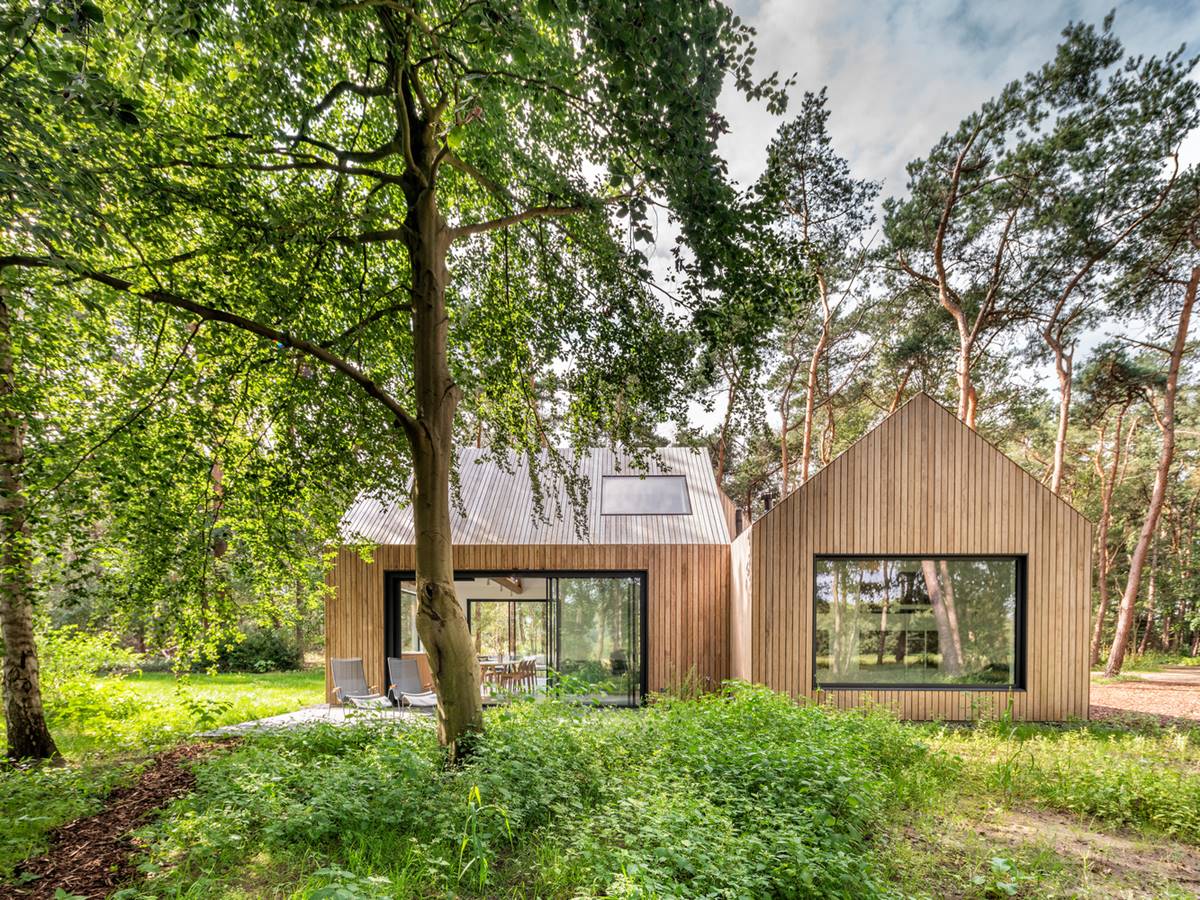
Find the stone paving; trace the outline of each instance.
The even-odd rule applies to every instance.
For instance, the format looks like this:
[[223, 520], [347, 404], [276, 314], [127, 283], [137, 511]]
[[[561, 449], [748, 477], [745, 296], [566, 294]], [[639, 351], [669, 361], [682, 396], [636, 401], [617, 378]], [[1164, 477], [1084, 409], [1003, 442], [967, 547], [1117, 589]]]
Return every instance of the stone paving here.
[[288, 729], [321, 723], [340, 726], [371, 721], [433, 724], [432, 711], [417, 709], [400, 709], [366, 710], [321, 704], [270, 717], [224, 726], [207, 732], [202, 736], [230, 736], [265, 730]]

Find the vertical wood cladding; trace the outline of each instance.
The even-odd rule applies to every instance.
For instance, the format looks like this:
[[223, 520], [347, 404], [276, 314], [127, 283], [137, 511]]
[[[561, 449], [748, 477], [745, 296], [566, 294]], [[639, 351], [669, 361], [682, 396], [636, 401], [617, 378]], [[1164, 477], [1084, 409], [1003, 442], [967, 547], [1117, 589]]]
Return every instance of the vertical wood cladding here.
[[[645, 571], [647, 575], [647, 676], [649, 690], [660, 690], [693, 674], [714, 685], [730, 675], [729, 599], [730, 549], [728, 544], [573, 545], [467, 545], [454, 547], [454, 561], [457, 571]], [[334, 594], [326, 603], [326, 695], [332, 695], [328, 659], [362, 656], [370, 684], [384, 685], [384, 572], [413, 570], [414, 554], [412, 545], [387, 545], [377, 547], [369, 564], [351, 549], [341, 548], [328, 579]]]
[[[734, 550], [734, 559], [744, 552], [750, 563], [742, 585], [733, 573], [734, 648], [734, 673], [798, 697], [812, 697], [813, 559], [821, 555], [1024, 555], [1026, 559], [1026, 688], [1012, 693], [1013, 715], [1024, 720], [1086, 719], [1089, 700], [1088, 636], [1090, 607], [1092, 526], [1079, 513], [923, 393], [914, 398], [752, 525], [748, 548]], [[819, 699], [842, 708], [868, 701], [896, 709], [904, 718], [961, 720], [1002, 713], [1010, 699], [1006, 690], [823, 690]]]

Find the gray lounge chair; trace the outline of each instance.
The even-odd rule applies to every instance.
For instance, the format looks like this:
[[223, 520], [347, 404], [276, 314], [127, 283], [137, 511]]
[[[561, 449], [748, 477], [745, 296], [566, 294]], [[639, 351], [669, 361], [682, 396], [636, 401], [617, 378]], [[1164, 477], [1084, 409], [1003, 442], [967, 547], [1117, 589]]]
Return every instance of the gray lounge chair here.
[[388, 697], [373, 690], [366, 682], [363, 660], [359, 658], [341, 659], [331, 659], [331, 670], [335, 696], [341, 705], [362, 709], [380, 710], [391, 709], [392, 705]]
[[437, 703], [437, 694], [433, 691], [424, 691], [416, 659], [388, 657], [387, 661], [390, 681], [389, 692], [399, 706], [427, 708], [435, 707]]

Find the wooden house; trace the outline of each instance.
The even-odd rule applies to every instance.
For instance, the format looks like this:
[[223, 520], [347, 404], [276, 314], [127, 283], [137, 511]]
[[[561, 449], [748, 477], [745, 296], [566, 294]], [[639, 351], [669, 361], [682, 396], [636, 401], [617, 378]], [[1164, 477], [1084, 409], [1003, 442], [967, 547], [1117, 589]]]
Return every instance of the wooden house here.
[[1010, 713], [1019, 720], [1060, 720], [1088, 717], [1088, 663], [1092, 526], [1080, 513], [928, 396], [920, 393], [779, 503], [732, 543], [731, 676], [762, 683], [797, 697], [816, 697], [844, 708], [867, 701], [892, 707], [904, 718], [962, 720]]
[[[535, 513], [534, 484], [527, 467], [513, 458], [502, 466], [469, 447], [458, 456], [460, 506], [451, 513], [457, 586], [482, 657], [537, 656], [540, 666], [599, 685], [602, 702], [636, 705], [647, 694], [691, 677], [713, 686], [729, 675], [729, 564], [732, 506], [719, 489], [705, 453], [682, 448], [663, 448], [643, 476], [609, 450], [595, 450], [575, 460], [576, 473], [586, 477], [581, 520], [576, 521], [566, 486], [546, 479], [545, 518]], [[421, 652], [415, 626], [413, 526], [409, 507], [361, 498], [345, 517], [344, 532], [375, 545], [370, 563], [349, 547], [340, 549], [330, 579], [335, 593], [326, 608], [326, 658], [363, 657], [369, 678], [382, 685], [386, 657]]]
[[[457, 585], [482, 658], [538, 657], [540, 665], [588, 684], [599, 702], [635, 705], [650, 693], [690, 679], [709, 686], [730, 677], [759, 682], [792, 695], [844, 707], [869, 702], [890, 706], [905, 718], [959, 720], [1005, 714], [1030, 721], [1087, 718], [1092, 527], [1079, 513], [932, 399], [920, 393], [738, 535], [732, 505], [718, 488], [706, 456], [684, 448], [664, 448], [643, 478], [610, 452], [596, 449], [576, 461], [587, 487], [578, 528], [561, 487], [549, 499], [549, 522], [535, 514], [533, 480], [521, 464], [497, 465], [473, 448], [460, 454], [461, 504], [453, 523]], [[347, 515], [346, 531], [377, 546], [369, 563], [348, 547], [338, 551], [326, 617], [328, 657], [360, 656], [380, 684], [387, 655], [421, 654], [416, 634], [411, 515], [403, 505], [362, 498]]]

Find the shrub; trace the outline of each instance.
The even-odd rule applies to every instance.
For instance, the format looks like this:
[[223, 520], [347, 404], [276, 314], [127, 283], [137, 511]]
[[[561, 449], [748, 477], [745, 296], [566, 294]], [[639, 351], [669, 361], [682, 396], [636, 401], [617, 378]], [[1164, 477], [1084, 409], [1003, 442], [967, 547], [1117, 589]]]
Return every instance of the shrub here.
[[72, 625], [49, 630], [38, 636], [38, 650], [42, 689], [45, 696], [52, 701], [67, 690], [67, 686], [80, 679], [103, 674], [121, 674], [139, 670], [141, 655], [119, 645], [117, 636], [107, 631], [88, 633]]
[[292, 638], [281, 630], [267, 629], [255, 629], [245, 633], [240, 641], [224, 648], [216, 661], [217, 669], [226, 672], [249, 672], [290, 671], [302, 668], [303, 660], [299, 649]]

